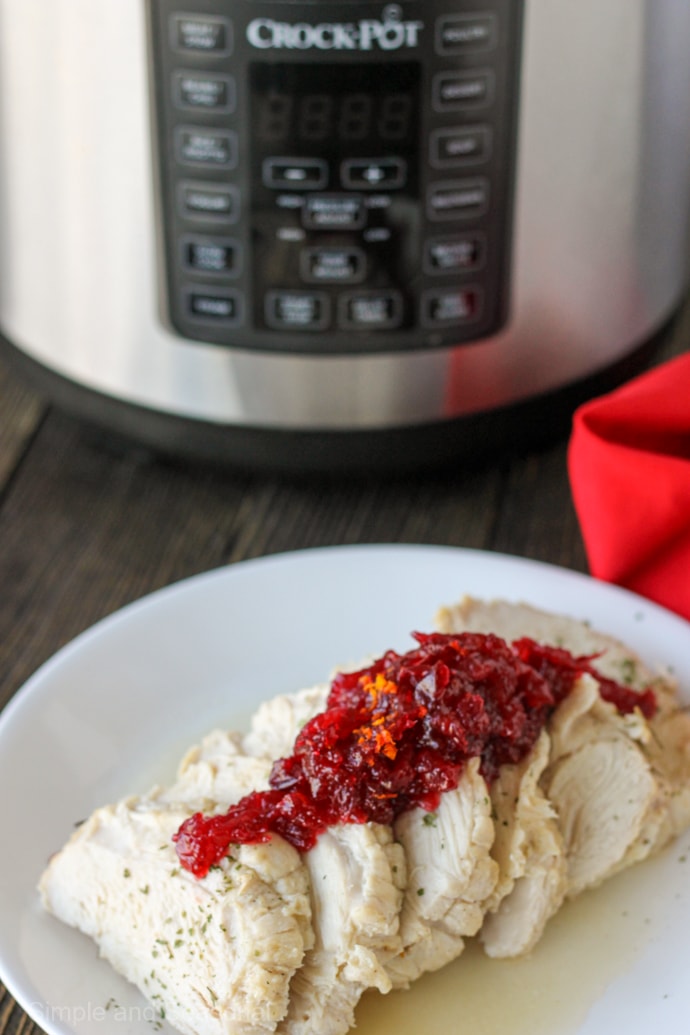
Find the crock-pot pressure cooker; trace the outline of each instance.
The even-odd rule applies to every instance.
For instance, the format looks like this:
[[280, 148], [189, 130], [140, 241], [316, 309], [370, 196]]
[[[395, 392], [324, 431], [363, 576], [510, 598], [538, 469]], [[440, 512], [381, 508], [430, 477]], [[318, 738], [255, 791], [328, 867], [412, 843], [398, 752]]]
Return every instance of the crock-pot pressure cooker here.
[[661, 330], [679, 306], [687, 281], [690, 201], [690, 5], [686, 0], [151, 0], [0, 0], [0, 326], [6, 350], [72, 410], [155, 446], [248, 464], [320, 467], [430, 459], [446, 452], [476, 454], [490, 441], [508, 446], [523, 433], [547, 425], [571, 389], [591, 386], [607, 371], [618, 370]]

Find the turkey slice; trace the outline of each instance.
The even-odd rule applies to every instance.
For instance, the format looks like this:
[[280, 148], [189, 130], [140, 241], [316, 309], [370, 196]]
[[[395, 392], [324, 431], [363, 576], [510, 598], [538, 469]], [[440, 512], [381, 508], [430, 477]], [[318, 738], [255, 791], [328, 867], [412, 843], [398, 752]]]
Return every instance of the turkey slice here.
[[640, 713], [622, 717], [614, 707], [600, 698], [596, 680], [585, 674], [557, 710], [551, 723], [552, 749], [550, 763], [542, 781], [545, 792], [557, 810], [566, 848], [568, 867], [568, 896], [572, 897], [586, 888], [595, 886], [619, 870], [647, 856], [668, 837], [663, 790], [643, 749], [644, 741], [650, 739], [647, 725]]
[[493, 893], [486, 903], [487, 913], [480, 935], [485, 951], [493, 958], [509, 957], [529, 952], [540, 938], [547, 922], [562, 904], [567, 888], [567, 868], [565, 848], [555, 811], [538, 783], [549, 761], [550, 738], [544, 730], [532, 751], [520, 764], [503, 766], [492, 786], [491, 795], [496, 834], [492, 853], [499, 867], [499, 877]]
[[479, 771], [479, 758], [468, 763], [457, 788], [443, 794], [438, 808], [434, 814], [418, 807], [400, 815], [394, 825], [395, 837], [404, 848], [408, 870], [408, 882], [401, 918], [402, 953], [387, 964], [394, 987], [406, 987], [424, 972], [438, 969], [462, 953], [465, 937], [476, 934], [482, 923], [484, 912], [483, 904], [495, 888], [499, 868], [490, 855], [494, 836], [489, 790]]
[[79, 827], [65, 847], [52, 858], [39, 884], [43, 903], [51, 913], [95, 939], [101, 955], [140, 990], [175, 1027], [189, 1035], [269, 1035], [287, 1012], [290, 980], [305, 956], [304, 931], [309, 912], [306, 872], [296, 851], [279, 837], [257, 846], [239, 846], [201, 881], [180, 868], [171, 838], [191, 810], [143, 798], [131, 798], [96, 811]]
[[[409, 880], [401, 911], [398, 953], [393, 953], [389, 943], [377, 955], [384, 962], [389, 981], [375, 984], [382, 990], [406, 987], [424, 972], [438, 969], [461, 954], [465, 937], [476, 934], [483, 917], [482, 903], [496, 882], [497, 868], [490, 856], [493, 828], [488, 787], [478, 771], [479, 761], [474, 759], [468, 766], [457, 789], [444, 794], [437, 812], [432, 814], [420, 808], [412, 810], [398, 818], [394, 826], [397, 851], [404, 850], [396, 864], [398, 874], [407, 869]], [[277, 751], [283, 755], [289, 753], [301, 726], [325, 705], [329, 686], [320, 686], [270, 700], [258, 709], [244, 743], [245, 748]], [[317, 867], [318, 851], [326, 851], [328, 831], [305, 859], [309, 868]], [[292, 983], [298, 989], [309, 972], [310, 961], [308, 956], [305, 966]], [[355, 828], [343, 827], [343, 835], [353, 839]], [[316, 871], [312, 886], [319, 886], [319, 876]], [[302, 1035], [302, 1029], [295, 1028], [290, 1035]]]
[[610, 637], [593, 631], [588, 624], [565, 616], [549, 614], [529, 606], [501, 601], [484, 602], [465, 596], [457, 606], [442, 608], [437, 617], [438, 628], [446, 632], [492, 632], [510, 641], [523, 636], [564, 648], [577, 655], [600, 655], [591, 662], [598, 672], [638, 690], [652, 685], [659, 704], [658, 713], [649, 723], [638, 710], [625, 717], [599, 696], [597, 680], [585, 675], [557, 710], [548, 727], [551, 740], [549, 764], [540, 783], [557, 812], [568, 864], [568, 895], [573, 895], [657, 850], [690, 822], [690, 718], [679, 710], [675, 686], [667, 675], [652, 673], [629, 647]]
[[177, 779], [171, 787], [160, 793], [159, 800], [171, 802], [184, 802], [199, 811], [217, 811], [218, 804], [226, 808], [254, 790], [268, 785], [272, 763], [269, 758], [250, 756], [244, 752], [243, 734], [216, 729], [207, 734], [199, 744], [191, 747], [184, 756], [178, 768]]
[[292, 981], [289, 1013], [277, 1030], [286, 1035], [344, 1035], [355, 1023], [354, 1010], [365, 989], [375, 988], [384, 993], [390, 991], [392, 984], [384, 966], [386, 960], [401, 951], [399, 920], [405, 876], [405, 857], [399, 844], [394, 844], [391, 829], [378, 823], [334, 826], [321, 835], [315, 847], [304, 856], [310, 877], [312, 893], [311, 902], [316, 943]]
[[[399, 927], [405, 876], [405, 858], [401, 846], [394, 843], [391, 829], [378, 823], [334, 826], [321, 834], [315, 847], [301, 857], [309, 877], [313, 938], [301, 967], [291, 984], [289, 1013], [277, 1031], [297, 1035], [344, 1035], [354, 1023], [354, 1010], [365, 989], [374, 987], [385, 993], [392, 987], [383, 962], [401, 951]], [[184, 756], [176, 785], [167, 793], [198, 808], [207, 799], [226, 809], [248, 791], [266, 788], [273, 758], [243, 753], [245, 748], [278, 750], [283, 756], [291, 752], [298, 730], [313, 713], [324, 706], [327, 688], [317, 688], [275, 698], [261, 705], [253, 719], [250, 733], [246, 737], [215, 731]]]
[[247, 755], [274, 760], [291, 755], [297, 735], [306, 722], [318, 713], [325, 709], [330, 688], [329, 684], [319, 684], [294, 693], [279, 695], [262, 703], [252, 717], [249, 731], [243, 739], [242, 746]]

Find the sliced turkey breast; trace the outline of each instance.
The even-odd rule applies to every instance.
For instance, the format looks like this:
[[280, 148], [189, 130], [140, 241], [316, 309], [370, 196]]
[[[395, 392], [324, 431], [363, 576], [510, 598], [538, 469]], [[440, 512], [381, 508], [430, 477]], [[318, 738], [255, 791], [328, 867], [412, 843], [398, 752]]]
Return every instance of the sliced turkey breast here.
[[614, 706], [601, 699], [596, 680], [585, 674], [557, 711], [551, 723], [552, 749], [549, 766], [542, 781], [545, 792], [556, 809], [566, 848], [568, 871], [568, 897], [594, 886], [624, 867], [647, 856], [666, 839], [664, 793], [643, 750], [644, 741], [649, 739], [649, 731], [642, 715], [621, 716]]
[[261, 1035], [272, 1032], [287, 1011], [290, 979], [302, 961], [305, 949], [303, 931], [310, 912], [306, 873], [297, 852], [278, 836], [263, 845], [238, 847], [201, 881], [180, 868], [171, 838], [190, 811], [174, 804], [165, 806], [148, 799], [131, 798], [110, 807], [97, 809], [52, 859], [41, 880], [40, 890], [44, 906], [61, 920], [91, 936], [112, 966], [138, 987], [168, 1021], [187, 1035]]
[[554, 809], [538, 783], [549, 761], [550, 741], [544, 730], [530, 755], [518, 765], [503, 765], [490, 791], [496, 832], [492, 854], [498, 865], [499, 877], [493, 893], [485, 904], [487, 912], [480, 934], [485, 951], [493, 958], [510, 957], [529, 952], [540, 938], [547, 922], [562, 904], [567, 888], [567, 868], [565, 848]]
[[364, 991], [373, 987], [384, 993], [390, 991], [392, 984], [384, 966], [386, 960], [402, 951], [399, 918], [405, 881], [405, 859], [401, 846], [394, 843], [390, 828], [374, 823], [334, 826], [321, 835], [315, 847], [304, 857], [311, 879], [311, 904], [316, 943], [292, 981], [289, 1014], [277, 1030], [286, 1035], [344, 1035], [354, 1024], [354, 1010]]
[[644, 746], [645, 753], [660, 784], [663, 795], [665, 816], [660, 826], [657, 842], [659, 847], [672, 837], [676, 836], [690, 824], [690, 713], [681, 706], [672, 685], [667, 681], [659, 681], [654, 685], [660, 710], [650, 723], [651, 736]]
[[498, 867], [490, 854], [494, 836], [489, 790], [479, 771], [479, 759], [472, 759], [466, 768], [456, 789], [443, 794], [437, 811], [433, 813], [417, 808], [402, 814], [394, 824], [395, 836], [404, 849], [408, 871], [408, 881], [401, 918], [402, 953], [387, 964], [394, 987], [406, 987], [424, 972], [437, 969], [459, 956], [464, 946], [464, 938], [476, 934], [482, 923], [484, 912], [483, 904], [493, 891], [498, 877]]
[[[483, 919], [482, 901], [488, 896], [496, 881], [497, 867], [489, 855], [494, 832], [488, 788], [478, 771], [478, 759], [468, 766], [457, 789], [445, 794], [436, 813], [431, 814], [422, 809], [411, 810], [396, 821], [394, 833], [400, 855], [397, 864], [398, 874], [406, 868], [410, 878], [401, 911], [398, 952], [394, 954], [389, 945], [380, 946], [379, 958], [384, 962], [389, 981], [371, 982], [382, 990], [406, 987], [424, 972], [438, 969], [458, 956], [464, 948], [464, 938], [476, 934]], [[302, 725], [325, 706], [329, 686], [319, 686], [295, 694], [278, 697], [262, 705], [253, 718], [250, 732], [243, 742], [246, 749], [277, 751], [288, 754]], [[305, 859], [310, 871], [318, 865], [319, 852], [327, 853], [328, 831]], [[311, 956], [306, 958], [305, 965], [293, 981], [293, 988], [300, 988], [309, 972]], [[344, 836], [351, 839], [353, 828], [344, 827]], [[311, 885], [318, 888], [320, 879], [317, 871]], [[291, 1035], [301, 1035], [308, 1030], [295, 1028]], [[318, 912], [318, 902], [313, 902], [314, 913]], [[316, 975], [312, 987], [320, 985]]]
[[629, 647], [610, 637], [592, 630], [588, 624], [565, 616], [549, 614], [526, 605], [499, 601], [484, 602], [465, 596], [457, 606], [442, 608], [437, 617], [438, 628], [446, 632], [474, 631], [494, 633], [510, 641], [526, 636], [543, 643], [563, 647], [577, 655], [596, 655], [591, 662], [600, 674], [639, 690], [652, 685], [660, 707], [656, 716], [648, 722], [638, 710], [624, 716], [600, 697], [596, 679], [586, 675], [556, 711], [548, 727], [551, 740], [549, 763], [540, 785], [555, 808], [564, 839], [568, 870], [568, 895], [573, 895], [657, 850], [690, 823], [690, 718], [679, 710], [675, 685], [666, 674], [654, 675]]
[[[300, 970], [295, 975], [291, 984], [289, 1013], [277, 1030], [290, 1035], [342, 1035], [354, 1024], [354, 1010], [365, 989], [373, 987], [387, 993], [392, 985], [383, 962], [401, 951], [400, 914], [406, 875], [404, 849], [394, 842], [390, 828], [374, 823], [333, 827], [324, 832], [313, 849], [302, 857], [309, 877], [312, 938]], [[244, 746], [291, 752], [299, 727], [325, 703], [325, 695], [319, 688], [279, 697], [263, 704], [255, 715], [251, 731], [246, 737], [215, 731], [185, 755], [175, 786], [165, 794], [199, 809], [201, 801], [213, 801], [220, 812], [249, 791], [267, 788], [273, 758], [244, 754]]]
[[172, 786], [159, 794], [159, 800], [184, 803], [199, 811], [216, 811], [219, 804], [227, 806], [238, 801], [252, 791], [268, 785], [272, 761], [268, 758], [248, 755], [243, 748], [243, 734], [221, 730], [214, 730], [187, 751], [178, 768], [177, 779]]
[[440, 608], [436, 616], [435, 625], [442, 632], [474, 631], [486, 633], [492, 632], [510, 642], [525, 636], [542, 643], [563, 647], [575, 655], [600, 655], [592, 662], [602, 675], [640, 690], [651, 684], [657, 691], [664, 686], [673, 693], [669, 675], [652, 672], [629, 646], [612, 637], [593, 629], [587, 622], [564, 615], [546, 612], [527, 604], [498, 600], [486, 601], [464, 595], [457, 604]]
[[251, 719], [250, 730], [242, 740], [243, 749], [248, 755], [275, 760], [289, 755], [292, 751], [296, 737], [303, 725], [311, 718], [325, 708], [330, 686], [326, 684], [320, 684], [294, 693], [277, 696], [261, 704]]

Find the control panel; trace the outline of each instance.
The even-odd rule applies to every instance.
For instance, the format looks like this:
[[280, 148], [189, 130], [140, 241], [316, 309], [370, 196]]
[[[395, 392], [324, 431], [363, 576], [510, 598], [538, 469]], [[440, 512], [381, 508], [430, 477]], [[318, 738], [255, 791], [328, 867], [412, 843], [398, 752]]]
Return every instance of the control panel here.
[[150, 19], [166, 294], [164, 305], [169, 322], [183, 338], [245, 349], [331, 354], [433, 348], [478, 340], [500, 330], [508, 309], [522, 8], [520, 0], [405, 0], [387, 5], [354, 0], [314, 3], [277, 0], [150, 0]]

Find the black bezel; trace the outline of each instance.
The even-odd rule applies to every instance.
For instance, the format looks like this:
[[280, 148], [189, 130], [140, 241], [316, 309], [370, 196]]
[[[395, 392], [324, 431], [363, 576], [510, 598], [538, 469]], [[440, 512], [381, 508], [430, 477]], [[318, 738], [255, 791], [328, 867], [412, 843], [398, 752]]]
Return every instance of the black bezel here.
[[[181, 338], [242, 349], [320, 355], [397, 352], [476, 342], [497, 333], [508, 320], [522, 23], [524, 0], [476, 0], [472, 3], [444, 0], [409, 0], [397, 5], [355, 0], [348, 2], [297, 3], [292, 0], [148, 0], [154, 99], [156, 164], [159, 179], [161, 236], [166, 264], [161, 314]], [[294, 79], [311, 66], [329, 67], [337, 84], [339, 68], [345, 76], [390, 77], [402, 62], [418, 66], [421, 103], [417, 115], [415, 156], [398, 176], [394, 153], [383, 152], [391, 185], [386, 191], [356, 190], [356, 170], [324, 189], [322, 172], [308, 193], [362, 195], [363, 214], [342, 231], [314, 226], [300, 188], [274, 187], [281, 204], [304, 204], [305, 217], [279, 205], [266, 217], [266, 188], [259, 183], [267, 154], [259, 154], [253, 140], [252, 69], [294, 69]], [[247, 27], [259, 18], [287, 25], [325, 26], [376, 23], [390, 17], [424, 26], [408, 33], [413, 46], [384, 51], [369, 37], [369, 49], [257, 48], [247, 40]], [[345, 251], [356, 247], [367, 255], [366, 276], [356, 287], [402, 298], [397, 318], [369, 328], [338, 319], [345, 309], [340, 296], [351, 284], [302, 282], [303, 250], [340, 244]], [[231, 235], [243, 257], [242, 270], [229, 280], [185, 268], [180, 241]], [[265, 320], [267, 296], [277, 292], [313, 290], [327, 295], [329, 318], [312, 327], [280, 326]], [[455, 270], [435, 270], [427, 260], [429, 239], [463, 237], [482, 239], [482, 264]], [[231, 227], [213, 215], [187, 212], [180, 203], [181, 185], [188, 182], [231, 191], [235, 202]], [[471, 287], [484, 306], [472, 319], [433, 322], [425, 301], [436, 291], [446, 293], [454, 282], [459, 294]], [[202, 104], [197, 111], [179, 102], [179, 74], [184, 71], [229, 83], [224, 95], [233, 99], [215, 109]], [[237, 314], [230, 320], [199, 320], [190, 313], [187, 302], [195, 290], [209, 294], [216, 288], [238, 296]], [[185, 16], [223, 27], [217, 51], [209, 31], [198, 50], [178, 47], [180, 19]], [[438, 141], [452, 131], [467, 129], [488, 143], [478, 154], [439, 157]], [[198, 152], [202, 154], [206, 132], [210, 161], [182, 162], [181, 148], [189, 129], [199, 129]], [[344, 153], [336, 146], [324, 149], [325, 161], [336, 164]], [[382, 203], [389, 197], [387, 212], [371, 208], [372, 196]], [[474, 190], [481, 203], [464, 205]], [[276, 153], [275, 160], [296, 156]]]

